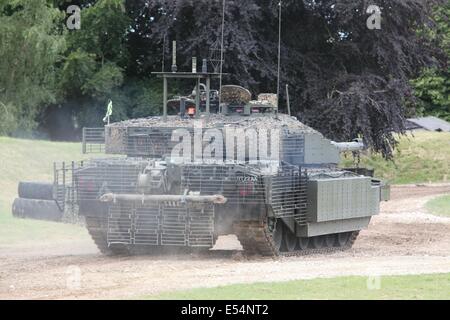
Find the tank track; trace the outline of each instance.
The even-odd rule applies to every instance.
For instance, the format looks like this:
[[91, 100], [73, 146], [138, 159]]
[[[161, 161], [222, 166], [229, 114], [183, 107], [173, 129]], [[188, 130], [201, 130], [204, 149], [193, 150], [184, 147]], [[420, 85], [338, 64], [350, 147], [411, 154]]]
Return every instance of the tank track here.
[[[262, 221], [242, 221], [234, 225], [235, 233], [243, 247], [245, 253], [271, 257], [290, 257], [311, 255], [318, 254], [329, 254], [335, 252], [344, 251], [351, 248], [359, 235], [359, 231], [352, 232], [347, 242], [344, 246], [338, 247], [310, 248], [302, 250], [297, 250], [290, 252], [277, 249], [267, 223]], [[107, 223], [106, 219], [90, 217], [85, 217], [86, 226], [91, 237], [102, 254], [109, 255], [121, 255], [140, 254], [158, 253], [165, 253], [164, 247], [157, 247], [150, 250], [134, 250], [126, 246], [108, 246], [107, 235]]]
[[107, 220], [99, 217], [85, 217], [86, 226], [91, 237], [94, 242], [101, 253], [107, 255], [126, 255], [130, 253], [129, 249], [124, 246], [108, 246], [107, 235]]
[[302, 250], [297, 250], [290, 252], [277, 250], [271, 233], [266, 222], [260, 221], [243, 221], [239, 223], [236, 223], [234, 227], [236, 235], [241, 243], [246, 253], [253, 254], [258, 254], [263, 256], [280, 257], [288, 257], [303, 256], [317, 254], [327, 254], [335, 252], [348, 250], [352, 247], [360, 233], [359, 231], [351, 232], [348, 240], [344, 246], [336, 247], [337, 246], [320, 248], [310, 248]]

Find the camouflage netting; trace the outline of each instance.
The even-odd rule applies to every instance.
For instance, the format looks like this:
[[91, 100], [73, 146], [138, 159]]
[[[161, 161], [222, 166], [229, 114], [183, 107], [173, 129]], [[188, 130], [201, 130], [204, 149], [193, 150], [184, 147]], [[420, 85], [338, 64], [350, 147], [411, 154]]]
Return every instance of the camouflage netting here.
[[105, 152], [111, 154], [121, 154], [125, 152], [125, 143], [126, 135], [127, 131], [125, 126], [106, 126], [105, 145]]
[[[176, 98], [178, 99], [174, 99], [168, 100], [168, 107], [170, 110], [170, 108], [174, 109], [179, 108], [181, 100], [181, 98]], [[186, 107], [193, 106], [195, 107], [195, 100], [187, 98], [185, 98]]]
[[219, 128], [227, 127], [246, 128], [282, 129], [286, 129], [290, 132], [295, 133], [307, 132], [314, 133], [318, 132], [300, 122], [294, 117], [289, 116], [285, 114], [262, 115], [245, 117], [246, 116], [228, 116], [220, 114], [211, 114], [208, 116], [203, 114], [199, 119], [187, 118], [182, 118], [179, 116], [168, 116], [165, 122], [161, 116], [128, 120], [111, 124], [106, 127], [116, 130], [123, 130], [128, 127], [133, 127], [178, 128], [193, 128], [196, 122], [201, 121], [204, 129]]
[[226, 86], [222, 86], [222, 89], [220, 93], [221, 97], [221, 102], [224, 103], [234, 105], [243, 105], [247, 104], [251, 101], [252, 97], [252, 95], [250, 91], [240, 86], [232, 85], [224, 85]]
[[[185, 118], [178, 116], [168, 116], [165, 122], [161, 116], [155, 117], [136, 119], [115, 123], [106, 126], [106, 152], [112, 154], [124, 154], [128, 141], [127, 128], [148, 128], [163, 129], [162, 131], [179, 128], [193, 129], [197, 125], [200, 120], [202, 128], [207, 129], [239, 128], [243, 129], [270, 130], [277, 129], [282, 131], [286, 134], [313, 133], [321, 135], [316, 131], [300, 122], [294, 117], [289, 116], [285, 114], [264, 114], [248, 116], [233, 115], [213, 114], [208, 115], [202, 114], [199, 119]], [[277, 107], [277, 94], [260, 94], [257, 101], [252, 101], [252, 95], [250, 91], [242, 87], [234, 85], [222, 86], [221, 95], [222, 103], [232, 105], [264, 105]], [[169, 102], [169, 108], [180, 101], [174, 99]], [[191, 100], [187, 100], [187, 104], [194, 102]]]
[[239, 128], [248, 129], [275, 129], [284, 130], [288, 133], [296, 134], [297, 133], [313, 133], [321, 135], [320, 133], [298, 121], [296, 118], [283, 114], [262, 115], [246, 117], [240, 116], [228, 116], [220, 114], [210, 114], [209, 116], [203, 115], [198, 119], [183, 119], [178, 116], [168, 116], [167, 121], [163, 121], [163, 117], [153, 117], [130, 120], [111, 124], [107, 127], [106, 143], [107, 153], [122, 153], [125, 147], [127, 136], [127, 128], [153, 128], [157, 129], [172, 128], [183, 128], [192, 129], [198, 121], [202, 122], [205, 129]]
[[265, 103], [271, 104], [272, 106], [277, 107], [278, 105], [278, 99], [276, 94], [266, 93], [258, 95], [258, 101]]

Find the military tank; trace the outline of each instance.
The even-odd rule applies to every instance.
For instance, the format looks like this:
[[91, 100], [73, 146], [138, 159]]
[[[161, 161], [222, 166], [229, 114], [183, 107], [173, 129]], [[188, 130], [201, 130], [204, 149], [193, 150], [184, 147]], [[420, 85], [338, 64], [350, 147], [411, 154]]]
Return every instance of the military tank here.
[[[85, 218], [87, 229], [100, 250], [106, 254], [122, 254], [158, 251], [167, 248], [183, 248], [189, 250], [208, 250], [213, 248], [219, 236], [235, 234], [241, 243], [245, 252], [265, 256], [298, 255], [347, 249], [352, 247], [360, 231], [368, 227], [371, 217], [379, 213], [380, 202], [389, 200], [389, 187], [380, 180], [373, 177], [373, 172], [362, 168], [339, 168], [340, 154], [345, 151], [358, 152], [365, 147], [360, 140], [342, 143], [330, 141], [320, 133], [288, 115], [279, 113], [277, 95], [264, 93], [253, 100], [250, 91], [238, 86], [223, 86], [218, 97], [210, 91], [211, 80], [222, 76], [217, 73], [194, 73], [164, 72], [155, 74], [164, 81], [164, 111], [161, 116], [111, 123], [102, 128], [84, 128], [83, 133], [83, 153], [102, 152], [112, 156], [78, 163], [55, 164], [54, 198], [61, 208], [69, 206]], [[168, 80], [174, 78], [197, 80], [196, 90], [187, 98], [168, 99]], [[215, 112], [211, 112], [211, 99], [215, 95], [217, 100]]]

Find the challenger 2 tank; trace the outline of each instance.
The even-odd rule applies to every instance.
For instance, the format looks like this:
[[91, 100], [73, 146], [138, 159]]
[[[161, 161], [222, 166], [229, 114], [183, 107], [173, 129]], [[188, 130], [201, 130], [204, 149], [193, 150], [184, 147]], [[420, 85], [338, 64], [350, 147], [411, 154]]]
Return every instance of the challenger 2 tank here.
[[[381, 201], [389, 199], [389, 187], [379, 180], [372, 177], [372, 171], [361, 168], [342, 169], [338, 167], [341, 151], [359, 152], [364, 146], [360, 140], [343, 143], [331, 142], [320, 133], [288, 115], [279, 113], [277, 95], [263, 94], [252, 100], [252, 93], [238, 86], [223, 86], [219, 92], [210, 90], [211, 80], [221, 75], [216, 73], [157, 73], [164, 81], [163, 115], [108, 124], [103, 128], [86, 128], [83, 132], [83, 153], [102, 152], [112, 156], [76, 163], [55, 165], [54, 195], [58, 206], [76, 208], [78, 215], [85, 218], [87, 228], [99, 249], [106, 254], [121, 254], [162, 251], [166, 248], [183, 248], [189, 250], [212, 249], [220, 235], [236, 234], [245, 252], [268, 256], [297, 255], [346, 249], [352, 247], [360, 231], [368, 227], [371, 217], [379, 213]], [[173, 78], [194, 79], [198, 82], [192, 95], [168, 100], [168, 80]]]

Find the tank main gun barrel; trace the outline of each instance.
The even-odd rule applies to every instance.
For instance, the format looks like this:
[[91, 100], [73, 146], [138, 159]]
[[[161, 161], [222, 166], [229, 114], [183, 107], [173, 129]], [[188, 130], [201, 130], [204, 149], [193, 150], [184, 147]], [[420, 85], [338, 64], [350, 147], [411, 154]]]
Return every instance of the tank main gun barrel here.
[[342, 143], [334, 142], [333, 140], [332, 144], [338, 148], [340, 152], [352, 152], [363, 151], [365, 148], [365, 146], [362, 140], [363, 139], [356, 139], [351, 142], [340, 142]]
[[111, 193], [103, 195], [99, 200], [106, 203], [111, 202], [143, 202], [141, 203], [150, 202], [170, 202], [205, 203], [224, 204], [227, 202], [227, 198], [221, 195], [204, 196], [196, 195], [150, 195], [128, 194], [114, 194]]

